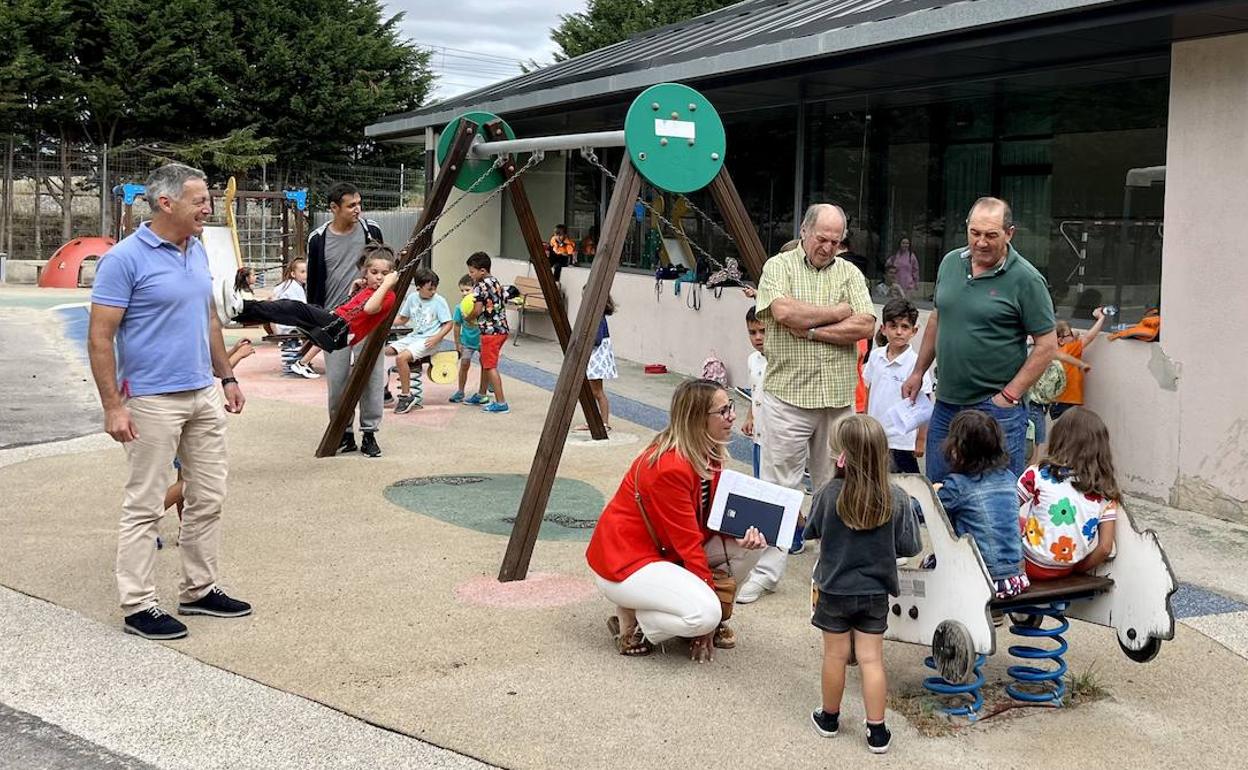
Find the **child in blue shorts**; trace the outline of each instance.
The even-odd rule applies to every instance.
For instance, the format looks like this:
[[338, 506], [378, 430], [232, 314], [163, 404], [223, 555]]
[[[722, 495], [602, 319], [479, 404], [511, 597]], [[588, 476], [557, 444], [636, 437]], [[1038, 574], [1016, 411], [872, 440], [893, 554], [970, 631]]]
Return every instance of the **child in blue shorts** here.
[[[465, 391], [468, 377], [474, 357], [480, 365], [481, 336], [479, 327], [475, 320], [467, 320], [462, 302], [455, 307], [452, 315], [455, 345], [459, 357], [458, 390], [448, 399], [453, 403], [466, 403], [476, 405], [488, 403], [488, 398], [484, 376], [479, 379], [478, 392], [465, 400]], [[470, 275], [466, 274], [459, 279], [458, 286], [462, 298], [468, 297], [472, 294], [474, 283]], [[473, 303], [469, 301], [470, 311]]]

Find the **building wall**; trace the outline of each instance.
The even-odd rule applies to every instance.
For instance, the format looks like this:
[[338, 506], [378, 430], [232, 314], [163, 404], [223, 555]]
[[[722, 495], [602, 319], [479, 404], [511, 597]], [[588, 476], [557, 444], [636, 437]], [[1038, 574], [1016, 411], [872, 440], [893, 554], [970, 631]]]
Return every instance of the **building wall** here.
[[[1237, 332], [1241, 298], [1248, 297], [1248, 261], [1233, 244], [1248, 243], [1248, 218], [1243, 216], [1243, 190], [1248, 173], [1248, 34], [1185, 42], [1173, 47], [1166, 165], [1165, 220], [1169, 236], [1163, 245], [1161, 287], [1164, 325], [1160, 343], [1100, 339], [1085, 356], [1093, 368], [1085, 382], [1086, 403], [1108, 423], [1120, 478], [1127, 491], [1228, 520], [1248, 522], [1248, 405], [1243, 386], [1248, 367], [1248, 336]], [[613, 341], [621, 357], [645, 363], [663, 363], [676, 372], [696, 374], [712, 350], [725, 362], [733, 385], [746, 382], [744, 362], [749, 350], [742, 321], [749, 302], [739, 291], [728, 291], [718, 300], [705, 291], [700, 312], [686, 307], [686, 296], [675, 297], [667, 281], [656, 299], [653, 277], [623, 273], [617, 275], [612, 293], [620, 309], [611, 320]], [[563, 281], [571, 313], [576, 314], [588, 269], [565, 269]], [[526, 262], [500, 259], [497, 274], [506, 279], [530, 272]], [[553, 338], [548, 319], [532, 316], [528, 332]], [[546, 206], [535, 193], [535, 208]]]
[[1248, 367], [1248, 336], [1236, 333], [1248, 287], [1248, 261], [1236, 245], [1248, 242], [1248, 219], [1244, 215], [1244, 191], [1248, 165], [1248, 34], [1189, 41], [1173, 46], [1165, 214], [1167, 234], [1163, 252], [1162, 289], [1164, 319], [1161, 350], [1178, 367], [1177, 428], [1172, 438], [1179, 446], [1177, 471], [1170, 498], [1175, 505], [1206, 510], [1221, 517], [1248, 522], [1248, 410], [1244, 382]]
[[[738, 290], [725, 290], [719, 300], [703, 289], [701, 311], [687, 307], [689, 287], [683, 285], [681, 297], [673, 295], [673, 282], [666, 280], [656, 298], [654, 276], [622, 272], [614, 277], [611, 294], [618, 310], [609, 320], [613, 346], [619, 357], [642, 363], [662, 363], [672, 371], [698, 375], [705, 358], [713, 353], [726, 364], [731, 385], [749, 386], [745, 361], [751, 349], [745, 331], [745, 313], [752, 303]], [[583, 287], [589, 278], [589, 268], [564, 268], [562, 282], [570, 317], [574, 319], [579, 311]], [[531, 266], [518, 260], [497, 259], [493, 272], [507, 284], [518, 275], [532, 275]], [[550, 339], [555, 338], [548, 316], [531, 313], [526, 319], [526, 332]]]
[[[538, 165], [525, 174], [522, 178], [540, 232], [548, 239], [553, 233], [555, 224], [564, 223], [566, 188], [566, 157], [562, 154], [552, 152]], [[500, 254], [510, 258], [527, 259], [527, 250], [509, 199], [503, 203], [501, 225], [502, 237]]]
[[[440, 279], [439, 292], [453, 305], [460, 297], [457, 287], [457, 280], [466, 273], [465, 259], [475, 251], [484, 251], [492, 256], [499, 253], [500, 237], [498, 224], [502, 207], [500, 198], [495, 198], [461, 226], [443, 242], [434, 248], [432, 266]], [[435, 229], [435, 240], [446, 234], [451, 228], [485, 199], [489, 194], [475, 194], [470, 195], [441, 219]], [[451, 193], [450, 201], [454, 201], [461, 193], [457, 189]]]

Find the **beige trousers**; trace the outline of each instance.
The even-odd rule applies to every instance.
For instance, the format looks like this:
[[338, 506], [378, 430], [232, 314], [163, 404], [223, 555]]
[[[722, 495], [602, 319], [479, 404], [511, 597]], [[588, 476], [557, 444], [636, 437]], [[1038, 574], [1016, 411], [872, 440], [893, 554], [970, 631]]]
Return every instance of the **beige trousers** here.
[[[796, 407], [764, 391], [763, 409], [767, 417], [767, 431], [761, 447], [760, 476], [762, 480], [795, 489], [803, 489], [803, 474], [808, 467], [811, 474], [812, 491], [817, 491], [832, 479], [835, 463], [832, 447], [832, 437], [836, 423], [842, 418], [853, 413], [853, 407], [812, 409]], [[777, 548], [769, 548], [764, 551], [750, 578], [769, 590], [774, 590], [786, 568], [788, 553]]]
[[138, 438], [124, 445], [129, 465], [129, 476], [124, 490], [115, 573], [124, 614], [146, 610], [158, 603], [154, 577], [157, 525], [163, 513], [164, 496], [172, 478], [171, 469], [175, 456], [180, 459], [185, 485], [185, 503], [179, 537], [182, 576], [178, 601], [187, 603], [202, 598], [216, 584], [220, 515], [226, 492], [227, 464], [224, 405], [222, 392], [215, 384], [199, 390], [131, 398], [127, 403]]

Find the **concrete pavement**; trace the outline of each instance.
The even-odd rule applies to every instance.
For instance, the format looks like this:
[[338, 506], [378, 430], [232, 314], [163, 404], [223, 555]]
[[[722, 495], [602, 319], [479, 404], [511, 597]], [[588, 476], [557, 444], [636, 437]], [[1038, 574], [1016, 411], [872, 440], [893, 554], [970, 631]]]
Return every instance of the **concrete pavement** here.
[[[866, 754], [854, 730], [834, 742], [815, 738], [803, 721], [818, 691], [818, 638], [803, 618], [806, 592], [799, 575], [813, 565], [813, 554], [798, 556], [780, 592], [742, 610], [736, 625], [742, 644], [707, 667], [690, 666], [678, 646], [647, 660], [625, 660], [612, 653], [602, 622], [609, 608], [585, 587], [582, 544], [540, 540], [534, 556], [534, 580], [501, 588], [494, 580], [505, 538], [458, 527], [392, 504], [382, 494], [388, 484], [417, 475], [527, 471], [559, 358], [555, 346], [528, 338], [506, 350], [512, 415], [491, 416], [438, 401], [446, 394], [430, 386], [424, 411], [385, 417], [382, 458], [309, 459], [324, 422], [323, 384], [278, 379], [268, 351], [243, 363], [249, 408], [230, 423], [231, 485], [222, 562], [226, 585], [257, 605], [255, 616], [233, 621], [194, 619], [189, 639], [161, 646], [121, 635], [110, 577], [123, 458], [107, 437], [0, 452], [0, 482], [9, 512], [0, 521], [0, 583], [47, 599], [57, 606], [0, 590], [0, 652], [0, 701], [110, 753], [161, 767], [222, 767], [195, 730], [234, 735], [269, 766], [292, 767], [363, 755], [391, 765], [381, 731], [315, 702], [504, 766], [650, 767], [730, 762], [762, 767], [811, 767], [860, 761]], [[1109, 698], [1066, 710], [1016, 712], [944, 738], [923, 738], [904, 718], [891, 716], [898, 742], [885, 764], [966, 767], [1069, 765], [1056, 740], [1088, 767], [1150, 766], [1202, 758], [1207, 766], [1242, 766], [1248, 751], [1237, 738], [1248, 710], [1243, 640], [1245, 581], [1234, 548], [1245, 532], [1198, 516], [1131, 503], [1157, 530], [1190, 594], [1175, 597], [1180, 610], [1193, 612], [1155, 662], [1142, 666], [1125, 661], [1107, 630], [1076, 623], [1070, 634], [1072, 671], [1095, 671]], [[673, 381], [650, 379], [623, 361], [623, 377], [612, 386], [618, 431], [647, 438], [668, 400]], [[560, 474], [610, 493], [637, 444], [568, 447]], [[913, 693], [924, 673], [918, 647], [888, 644], [889, 672], [894, 694]], [[166, 694], [191, 693], [161, 710], [125, 698], [156, 693], [157, 683], [172, 683]], [[176, 578], [176, 548], [159, 556], [160, 591], [169, 597]], [[427, 762], [469, 761], [405, 737], [433, 753], [402, 749]], [[990, 682], [1000, 682], [1010, 658], [1001, 652], [987, 666]], [[291, 730], [313, 736], [309, 751], [284, 740]], [[861, 711], [851, 682], [846, 724]], [[332, 733], [364, 728], [355, 740], [335, 743]], [[159, 751], [143, 744], [150, 734], [171, 745]], [[259, 690], [237, 693], [235, 679]]]

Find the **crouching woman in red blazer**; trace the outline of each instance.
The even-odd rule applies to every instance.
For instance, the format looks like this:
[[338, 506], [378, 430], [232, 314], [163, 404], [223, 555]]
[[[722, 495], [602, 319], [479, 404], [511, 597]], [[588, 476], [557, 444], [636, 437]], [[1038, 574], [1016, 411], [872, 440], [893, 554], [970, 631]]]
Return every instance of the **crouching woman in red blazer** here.
[[587, 550], [587, 560], [605, 597], [617, 606], [616, 614], [607, 621], [622, 655], [643, 655], [653, 651], [653, 645], [677, 637], [691, 639], [691, 659], [700, 662], [712, 660], [713, 647], [729, 648], [735, 645], [735, 635], [722, 621], [721, 602], [714, 589], [713, 570], [732, 574], [740, 585], [748, 576], [767, 542], [753, 527], [741, 540], [718, 534], [705, 526], [730, 437], [736, 410], [727, 392], [714, 381], [696, 380], [683, 383], [674, 393], [668, 425], [634, 461], [599, 519]]

